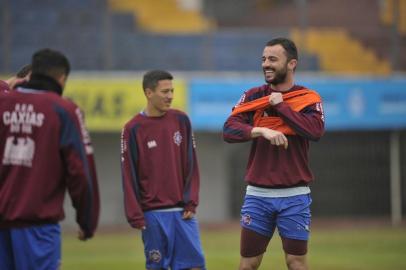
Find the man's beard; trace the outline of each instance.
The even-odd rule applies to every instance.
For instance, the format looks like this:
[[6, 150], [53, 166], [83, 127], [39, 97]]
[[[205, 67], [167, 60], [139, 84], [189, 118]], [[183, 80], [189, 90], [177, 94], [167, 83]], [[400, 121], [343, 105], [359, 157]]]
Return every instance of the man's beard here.
[[[267, 80], [265, 75], [265, 81], [269, 84], [277, 85], [278, 84], [285, 82], [287, 75], [287, 66], [286, 66], [282, 69], [278, 70], [274, 70], [275, 74], [274, 73], [274, 78], [270, 80]], [[264, 70], [264, 74], [265, 72], [267, 70]]]

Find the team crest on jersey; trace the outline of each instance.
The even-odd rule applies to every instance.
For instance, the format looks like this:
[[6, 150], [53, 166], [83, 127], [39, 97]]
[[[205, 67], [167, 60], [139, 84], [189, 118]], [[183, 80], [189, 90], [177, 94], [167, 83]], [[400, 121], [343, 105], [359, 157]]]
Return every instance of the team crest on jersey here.
[[251, 215], [246, 214], [242, 216], [242, 220], [243, 224], [248, 225], [250, 225], [252, 220], [250, 216]]
[[177, 144], [179, 147], [182, 141], [182, 136], [180, 132], [178, 131], [176, 131], [173, 136], [173, 137], [175, 144]]
[[162, 257], [160, 252], [161, 251], [153, 249], [155, 250], [150, 250], [149, 252], [149, 256], [148, 256], [150, 261], [157, 263], [159, 263], [160, 262]]

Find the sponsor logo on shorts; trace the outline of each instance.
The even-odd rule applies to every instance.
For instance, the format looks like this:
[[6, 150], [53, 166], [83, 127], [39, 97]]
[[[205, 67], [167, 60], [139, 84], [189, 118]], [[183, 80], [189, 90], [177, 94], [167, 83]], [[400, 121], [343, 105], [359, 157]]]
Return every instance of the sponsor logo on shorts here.
[[242, 220], [243, 224], [248, 225], [250, 225], [252, 220], [251, 219], [250, 215], [246, 214], [242, 216]]
[[309, 225], [305, 224], [307, 225], [301, 226], [302, 225], [297, 225], [297, 230], [304, 230], [308, 232], [310, 232], [310, 228]]
[[149, 260], [153, 262], [158, 263], [161, 261], [161, 254], [159, 250], [157, 250], [153, 249], [155, 250], [150, 250], [149, 253]]

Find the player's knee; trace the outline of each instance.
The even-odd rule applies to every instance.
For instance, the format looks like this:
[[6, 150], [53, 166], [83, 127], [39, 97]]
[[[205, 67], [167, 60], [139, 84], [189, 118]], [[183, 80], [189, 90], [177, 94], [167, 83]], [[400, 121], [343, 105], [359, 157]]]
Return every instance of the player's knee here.
[[257, 270], [260, 265], [261, 260], [260, 259], [252, 258], [242, 258], [240, 264], [239, 270]]
[[301, 256], [287, 255], [286, 258], [286, 264], [288, 269], [291, 270], [307, 270], [306, 256]]

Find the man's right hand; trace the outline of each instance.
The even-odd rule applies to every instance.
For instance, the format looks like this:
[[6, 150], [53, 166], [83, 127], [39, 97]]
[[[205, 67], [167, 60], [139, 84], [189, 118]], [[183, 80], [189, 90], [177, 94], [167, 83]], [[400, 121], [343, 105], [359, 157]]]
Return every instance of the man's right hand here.
[[253, 138], [261, 136], [270, 141], [272, 145], [280, 146], [284, 146], [286, 150], [288, 146], [288, 141], [286, 137], [282, 132], [263, 127], [254, 127], [251, 132], [252, 139]]
[[86, 237], [86, 235], [84, 231], [80, 229], [78, 232], [78, 239], [82, 241], [85, 241], [90, 238], [88, 237]]
[[135, 228], [139, 230], [145, 230], [146, 228], [146, 226], [144, 225], [142, 226], [136, 226]]
[[9, 86], [9, 87], [11, 90], [14, 89], [15, 86], [19, 84], [23, 83], [27, 81], [27, 78], [18, 78], [14, 76], [10, 78], [5, 81]]

